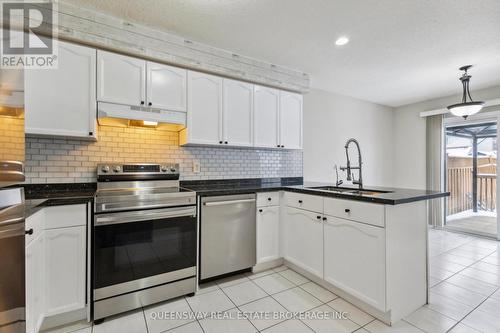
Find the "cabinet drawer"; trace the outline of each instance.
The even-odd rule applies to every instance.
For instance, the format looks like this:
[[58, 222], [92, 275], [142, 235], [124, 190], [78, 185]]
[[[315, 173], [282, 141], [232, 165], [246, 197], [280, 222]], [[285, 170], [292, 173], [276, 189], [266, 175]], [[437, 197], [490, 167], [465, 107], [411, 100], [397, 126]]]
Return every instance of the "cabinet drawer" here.
[[79, 226], [86, 225], [87, 221], [87, 204], [78, 204], [76, 205], [69, 205], [48, 207], [44, 209], [46, 218], [45, 229], [62, 228], [66, 227]]
[[274, 206], [279, 205], [279, 192], [264, 192], [262, 193], [257, 193], [257, 207], [259, 207]]
[[323, 197], [298, 193], [286, 192], [286, 202], [287, 206], [303, 209], [316, 212], [323, 213]]
[[329, 198], [325, 198], [324, 203], [324, 212], [325, 214], [368, 224], [381, 227], [385, 227], [385, 209], [384, 205], [376, 204], [347, 200]]

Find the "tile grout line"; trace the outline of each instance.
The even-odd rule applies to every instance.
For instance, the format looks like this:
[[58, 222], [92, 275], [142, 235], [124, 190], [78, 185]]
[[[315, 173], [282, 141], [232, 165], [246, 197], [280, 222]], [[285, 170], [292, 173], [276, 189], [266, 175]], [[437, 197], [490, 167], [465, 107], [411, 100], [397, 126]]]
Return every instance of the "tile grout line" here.
[[[473, 238], [468, 241], [462, 244], [441, 253], [436, 257], [446, 254], [454, 255], [463, 258], [474, 260], [471, 264], [467, 265], [462, 269], [456, 272], [445, 279], [441, 281], [435, 285], [429, 288], [430, 292], [433, 287], [434, 287], [446, 281], [451, 284], [458, 287], [463, 289], [477, 294], [477, 293], [461, 286], [458, 286], [449, 281], [448, 280], [459, 273], [481, 261], [485, 258], [496, 252], [495, 250], [479, 259], [475, 259], [464, 257], [456, 254], [448, 253], [459, 248], [462, 246], [472, 243], [474, 240]], [[463, 319], [478, 307], [476, 307], [459, 320], [447, 330], [447, 332], [452, 329], [460, 323], [461, 323]], [[428, 309], [454, 321], [454, 319], [436, 310], [429, 308], [429, 304], [426, 305]], [[417, 327], [418, 329], [422, 329], [405, 320], [407, 319], [403, 318], [402, 320], [413, 326]], [[477, 306], [479, 306], [488, 299], [492, 295], [490, 295]], [[481, 282], [485, 282], [480, 280], [479, 280], [469, 277], [470, 278]], [[444, 260], [448, 262], [454, 263], [445, 259]], [[446, 297], [446, 295], [439, 295]], [[464, 303], [458, 302], [462, 304]]]
[[195, 316], [195, 320], [198, 324], [200, 327], [202, 331], [203, 332], [205, 333], [205, 331], [203, 327], [199, 321], [198, 316], [191, 306], [187, 299], [188, 296], [185, 296], [183, 297], [187, 304], [190, 309]]
[[[468, 268], [472, 268], [471, 267], [479, 262], [480, 262], [485, 258], [497, 251], [493, 251], [493, 252], [480, 259], [478, 259], [472, 263], [468, 265], [467, 265], [462, 269], [454, 273], [445, 279], [441, 280], [440, 282], [429, 288], [430, 289], [431, 289], [436, 286], [456, 275]], [[486, 282], [470, 277], [469, 278], [486, 283]], [[467, 290], [471, 291], [473, 291], [466, 288], [460, 287]], [[451, 282], [447, 282], [452, 284], [454, 284]], [[458, 256], [460, 257], [459, 254]], [[455, 283], [454, 285], [456, 286]], [[454, 249], [456, 249], [455, 247]], [[462, 258], [464, 258], [463, 256]], [[469, 257], [468, 259], [470, 259]], [[447, 261], [446, 259], [445, 261]]]
[[[482, 296], [485, 296], [462, 286], [459, 286], [449, 281], [448, 280], [452, 277], [480, 262], [485, 258], [488, 257], [494, 253], [498, 252], [498, 250], [493, 250], [492, 252], [486, 255], [481, 258], [476, 260], [472, 263], [466, 266], [461, 270], [457, 272], [445, 279], [441, 281], [433, 287], [434, 287], [446, 281], [447, 282], [455, 286]], [[447, 330], [447, 333], [459, 324], [463, 322], [464, 319], [490, 298], [494, 294], [500, 289], [500, 287], [496, 286], [498, 288], [488, 296], [475, 307], [465, 315]], [[462, 246], [472, 243], [476, 239], [471, 239], [471, 240], [461, 245], [439, 254], [439, 256], [446, 253], [456, 249]], [[450, 319], [456, 320], [436, 310], [428, 308]], [[489, 284], [489, 283], [467, 276], [465, 276], [475, 280]], [[454, 254], [455, 255], [463, 258], [467, 258], [462, 256]], [[442, 296], [447, 297], [446, 295], [439, 294]], [[463, 303], [456, 301], [461, 304], [468, 305]], [[403, 321], [407, 322], [404, 318]]]
[[[235, 307], [238, 311], [242, 312], [240, 308], [238, 306], [225, 292], [223, 288], [221, 288], [222, 293], [226, 296]], [[247, 318], [244, 318], [258, 331], [259, 331], [251, 321]], [[223, 311], [226, 312], [232, 309], [227, 309], [229, 310]], [[240, 284], [238, 283], [239, 284], [234, 284], [236, 285]], [[227, 286], [230, 287], [232, 286]], [[248, 280], [250, 280], [249, 278]]]
[[146, 332], [149, 333], [149, 329], [148, 324], [145, 313], [144, 308], [145, 307], [141, 306], [141, 310], [143, 315], [144, 321], [146, 328]]
[[[480, 303], [474, 308], [469, 312], [461, 319], [446, 332], [448, 332], [460, 323], [469, 315], [476, 310], [485, 302], [489, 299], [490, 299], [493, 294], [500, 290], [500, 287], [496, 287], [498, 288], [488, 296]], [[478, 310], [479, 311], [483, 312], [484, 311]], [[472, 328], [476, 329], [473, 327], [472, 327]], [[466, 326], [468, 326], [467, 324]]]

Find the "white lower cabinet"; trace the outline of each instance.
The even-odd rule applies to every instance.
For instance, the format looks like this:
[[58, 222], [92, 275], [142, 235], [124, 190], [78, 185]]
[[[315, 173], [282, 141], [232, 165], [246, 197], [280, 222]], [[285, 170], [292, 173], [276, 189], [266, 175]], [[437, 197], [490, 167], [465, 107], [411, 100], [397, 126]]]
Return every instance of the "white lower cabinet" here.
[[60, 314], [84, 308], [85, 303], [86, 253], [86, 226], [72, 227], [47, 230], [45, 234], [46, 276], [46, 290], [45, 313], [47, 316]]
[[361, 223], [325, 215], [324, 230], [324, 280], [345, 291], [368, 304], [384, 312], [386, 311], [386, 298], [385, 249], [385, 229]]
[[323, 230], [322, 215], [318, 213], [290, 207], [287, 207], [284, 225], [284, 258], [294, 264], [321, 278], [323, 277]]
[[[33, 229], [33, 234], [26, 238], [26, 333], [37, 333], [43, 325], [43, 330], [66, 323], [85, 318], [86, 300], [86, 276], [87, 262], [86, 253], [87, 203], [78, 205], [54, 206], [44, 208], [27, 218], [26, 223], [27, 229]], [[69, 211], [75, 214], [68, 215]]]
[[280, 227], [279, 222], [279, 218], [280, 206], [272, 206], [270, 207], [259, 207], [257, 213], [256, 227], [257, 233], [257, 264], [262, 263], [277, 259], [279, 258], [279, 231]]
[[[26, 242], [25, 256], [26, 274], [26, 333], [34, 333], [38, 332], [43, 320], [44, 296], [45, 296], [44, 285], [44, 276], [43, 272], [45, 271], [44, 264], [44, 237], [43, 232], [36, 234], [34, 232], [32, 239]], [[38, 216], [33, 216], [34, 219], [38, 219], [41, 212], [37, 212]]]

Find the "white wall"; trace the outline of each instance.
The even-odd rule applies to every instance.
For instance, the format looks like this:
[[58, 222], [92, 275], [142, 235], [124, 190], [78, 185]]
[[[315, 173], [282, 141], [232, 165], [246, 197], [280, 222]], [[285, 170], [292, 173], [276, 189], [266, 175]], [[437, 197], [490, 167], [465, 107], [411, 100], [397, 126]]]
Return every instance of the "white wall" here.
[[[355, 138], [360, 142], [363, 160], [363, 176], [365, 185], [374, 185], [389, 186], [393, 185], [392, 171], [393, 133], [393, 109], [383, 106], [345, 96], [319, 90], [314, 90], [304, 96], [304, 148], [303, 152], [304, 166], [304, 180], [311, 181], [335, 182], [334, 164], [345, 165], [346, 159], [344, 145], [348, 138]], [[350, 159], [357, 165], [357, 156], [353, 155]], [[341, 177], [345, 180], [345, 173], [341, 172]]]
[[[426, 187], [426, 123], [425, 119], [419, 116], [420, 112], [442, 108], [459, 101], [461, 96], [455, 95], [408, 105], [397, 108], [394, 112], [394, 151], [393, 155], [394, 159], [394, 186], [399, 187], [423, 189]], [[500, 98], [500, 86], [491, 88], [470, 92], [475, 100], [487, 100]]]

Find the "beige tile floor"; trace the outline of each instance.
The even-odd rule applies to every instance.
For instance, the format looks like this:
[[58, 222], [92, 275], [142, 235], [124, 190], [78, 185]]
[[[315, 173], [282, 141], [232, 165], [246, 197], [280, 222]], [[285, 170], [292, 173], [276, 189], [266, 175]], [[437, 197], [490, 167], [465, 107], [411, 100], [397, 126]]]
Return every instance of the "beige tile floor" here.
[[[90, 327], [73, 326], [63, 331], [79, 333], [154, 333], [167, 332], [171, 333], [280, 332], [286, 333], [311, 332], [405, 333], [418, 332], [500, 332], [500, 242], [433, 229], [430, 233], [431, 302], [390, 327], [384, 324], [335, 295], [286, 267], [281, 267], [257, 274], [244, 274], [203, 285], [195, 297], [183, 297], [106, 320], [103, 324]], [[231, 320], [230, 315], [235, 317], [240, 313], [253, 314], [260, 312], [286, 313], [288, 311], [321, 312], [348, 312], [348, 319], [333, 319], [325, 320], [310, 318], [291, 319], [283, 318], [258, 318], [254, 316]], [[156, 321], [151, 316], [173, 312], [191, 313], [218, 311], [225, 314], [225, 318], [214, 319], [209, 312], [199, 316]]]

